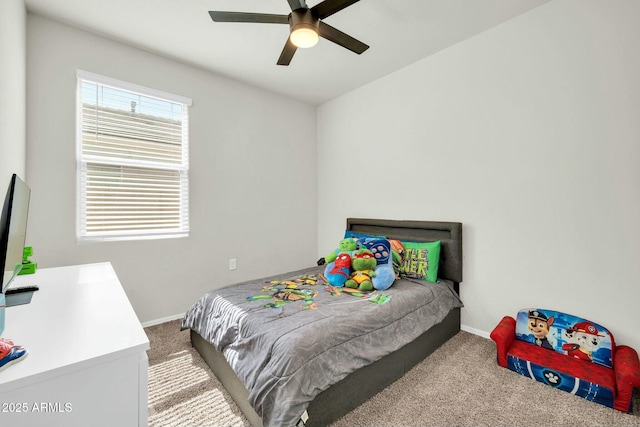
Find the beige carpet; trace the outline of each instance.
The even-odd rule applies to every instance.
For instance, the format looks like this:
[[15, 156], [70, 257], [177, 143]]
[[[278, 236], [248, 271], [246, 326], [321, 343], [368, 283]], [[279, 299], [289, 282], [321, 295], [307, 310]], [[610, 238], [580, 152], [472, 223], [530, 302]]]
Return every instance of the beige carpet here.
[[[362, 426], [534, 426], [640, 426], [640, 389], [635, 389], [633, 414], [625, 414], [551, 388], [497, 366], [494, 342], [465, 332], [461, 332], [402, 378], [361, 406], [334, 423], [332, 427]], [[188, 331], [179, 332], [180, 320], [145, 328], [151, 343], [149, 354], [149, 426], [248, 426], [249, 424], [230, 397], [190, 344]]]

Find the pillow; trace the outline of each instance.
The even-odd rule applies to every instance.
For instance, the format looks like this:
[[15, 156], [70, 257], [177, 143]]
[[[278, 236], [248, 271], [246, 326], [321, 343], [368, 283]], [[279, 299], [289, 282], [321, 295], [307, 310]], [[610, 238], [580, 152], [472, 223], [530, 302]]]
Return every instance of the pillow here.
[[402, 242], [405, 251], [403, 260], [401, 266], [400, 273], [401, 277], [412, 278], [436, 283], [437, 279], [437, 275], [440, 255], [441, 241], [420, 243], [418, 242]]
[[354, 231], [349, 230], [345, 230], [344, 238], [353, 238], [357, 240], [368, 238], [385, 238], [385, 236], [383, 236], [371, 235]]
[[362, 238], [358, 239], [358, 243], [360, 248], [365, 248], [372, 252], [377, 262], [377, 265], [392, 265], [392, 261], [391, 244], [386, 238], [368, 237], [369, 238]]
[[396, 278], [400, 278], [400, 271], [405, 252], [403, 244], [400, 240], [392, 239], [388, 239], [392, 249], [392, 262], [395, 274], [396, 274]]

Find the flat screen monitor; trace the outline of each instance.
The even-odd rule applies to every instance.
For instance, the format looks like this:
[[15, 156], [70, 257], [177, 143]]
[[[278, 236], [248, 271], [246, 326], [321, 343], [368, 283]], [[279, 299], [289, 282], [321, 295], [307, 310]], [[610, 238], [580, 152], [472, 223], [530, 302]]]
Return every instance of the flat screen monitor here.
[[30, 188], [15, 174], [13, 174], [6, 195], [3, 206], [0, 222], [0, 271], [2, 282], [1, 292], [4, 293], [13, 279], [17, 276], [22, 267], [23, 254], [26, 236], [27, 221], [30, 197]]

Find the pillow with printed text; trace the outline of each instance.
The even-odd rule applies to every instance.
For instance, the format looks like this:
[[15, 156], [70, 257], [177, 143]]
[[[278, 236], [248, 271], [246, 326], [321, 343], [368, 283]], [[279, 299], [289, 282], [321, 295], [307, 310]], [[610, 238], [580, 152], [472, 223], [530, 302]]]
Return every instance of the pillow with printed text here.
[[403, 241], [404, 253], [400, 270], [400, 277], [417, 279], [435, 283], [437, 279], [441, 245], [441, 241], [429, 242], [409, 242]]

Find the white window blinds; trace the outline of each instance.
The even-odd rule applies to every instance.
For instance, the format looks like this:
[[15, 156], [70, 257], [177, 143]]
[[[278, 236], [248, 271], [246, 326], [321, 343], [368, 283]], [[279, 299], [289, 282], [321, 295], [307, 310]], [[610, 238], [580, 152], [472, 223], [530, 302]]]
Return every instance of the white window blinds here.
[[188, 184], [188, 108], [192, 101], [188, 99], [78, 70], [78, 143], [78, 240], [103, 240], [178, 237], [189, 235]]

